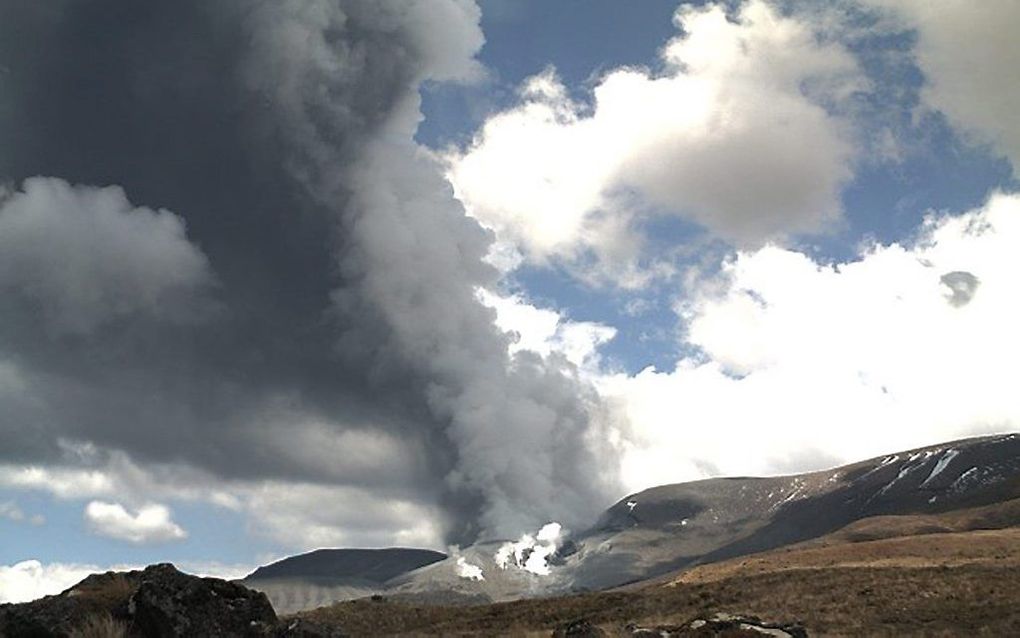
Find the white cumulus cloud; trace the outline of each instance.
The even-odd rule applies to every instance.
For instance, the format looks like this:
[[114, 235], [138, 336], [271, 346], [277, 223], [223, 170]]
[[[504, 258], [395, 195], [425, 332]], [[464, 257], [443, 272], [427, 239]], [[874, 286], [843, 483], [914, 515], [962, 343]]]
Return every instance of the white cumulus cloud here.
[[983, 0], [979, 3], [960, 0], [942, 0], [936, 3], [907, 0], [867, 0], [871, 4], [891, 10], [918, 34], [914, 53], [927, 81], [922, 96], [927, 105], [944, 113], [952, 122], [984, 143], [989, 143], [1011, 160], [1016, 172], [1020, 166], [1020, 127], [1016, 126], [1017, 114], [1020, 110], [1020, 41], [1016, 36], [1016, 27], [1020, 22], [1020, 4], [1014, 0]]
[[500, 295], [484, 290], [478, 291], [481, 302], [497, 311], [496, 325], [502, 330], [513, 335], [510, 351], [530, 350], [546, 357], [554, 353], [560, 354], [573, 364], [583, 368], [596, 368], [599, 362], [598, 348], [614, 338], [617, 329], [601, 323], [584, 321], [572, 321], [554, 310], [537, 306], [520, 295]]
[[171, 519], [171, 512], [165, 505], [151, 504], [143, 506], [133, 513], [120, 504], [95, 500], [87, 504], [84, 511], [84, 518], [89, 529], [95, 534], [136, 544], [155, 543], [187, 539], [187, 532]]
[[[144, 521], [160, 521], [162, 512], [137, 506], [160, 501], [178, 501], [209, 504], [245, 515], [252, 534], [270, 539], [293, 551], [304, 551], [326, 546], [398, 546], [443, 547], [441, 513], [431, 505], [418, 502], [402, 488], [400, 479], [375, 490], [367, 486], [325, 485], [294, 481], [226, 481], [185, 466], [157, 464], [137, 465], [122, 453], [68, 444], [68, 453], [91, 467], [59, 466], [48, 467], [0, 465], [0, 488], [48, 493], [64, 501], [93, 500], [84, 517], [95, 533], [102, 533], [89, 518], [104, 521], [103, 531], [113, 525], [126, 534]], [[370, 461], [391, 450], [389, 440], [352, 432], [349, 437], [339, 437]], [[307, 457], [313, 461], [325, 456], [334, 443], [322, 441], [298, 428], [298, 440], [321, 449]], [[175, 538], [173, 521], [161, 528], [168, 541]], [[404, 478], [400, 471], [390, 472], [398, 479]]]
[[56, 563], [44, 565], [39, 560], [27, 560], [11, 565], [0, 565], [0, 603], [13, 603], [24, 602], [61, 592], [78, 582], [90, 574], [102, 571], [94, 566]]
[[601, 383], [603, 393], [620, 399], [632, 429], [627, 438], [623, 475], [632, 488], [722, 474], [770, 474], [819, 468], [888, 452], [967, 436], [1020, 429], [1020, 395], [1015, 388], [1015, 366], [1020, 357], [1018, 275], [1020, 267], [1020, 195], [996, 194], [981, 208], [959, 216], [930, 216], [913, 243], [869, 246], [854, 261], [825, 265], [802, 253], [772, 246], [740, 254], [725, 264], [721, 274], [702, 281], [678, 307], [687, 328], [686, 340], [703, 354], [682, 359], [671, 373], [648, 369], [635, 376], [606, 376]]
[[39, 514], [28, 515], [24, 511], [16, 502], [10, 501], [0, 502], [0, 519], [5, 519], [17, 523], [28, 523], [32, 525], [38, 526], [45, 523], [45, 517]]
[[594, 86], [591, 107], [574, 101], [552, 70], [526, 81], [518, 105], [487, 120], [468, 147], [449, 156], [449, 177], [469, 212], [497, 232], [498, 238], [518, 244], [527, 258], [540, 264], [557, 257], [570, 262], [594, 251], [598, 267], [581, 269], [586, 277], [606, 276], [625, 286], [641, 286], [657, 273], [657, 264], [639, 264], [643, 241], [636, 223], [651, 213], [680, 215], [741, 246], [791, 234], [822, 231], [840, 216], [839, 191], [851, 175], [850, 163], [855, 153], [844, 122], [821, 105], [837, 104], [862, 86], [855, 61], [840, 45], [821, 42], [808, 25], [779, 13], [763, 1], [753, 0], [730, 19], [722, 5], [680, 8], [674, 18], [681, 33], [662, 50], [662, 72], [623, 67], [609, 72]]

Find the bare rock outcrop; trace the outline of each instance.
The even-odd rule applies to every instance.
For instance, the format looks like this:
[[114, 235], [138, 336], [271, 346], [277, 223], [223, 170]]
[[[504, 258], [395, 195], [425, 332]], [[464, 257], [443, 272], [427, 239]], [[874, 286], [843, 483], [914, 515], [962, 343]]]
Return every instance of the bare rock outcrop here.
[[809, 638], [806, 630], [800, 623], [778, 623], [766, 622], [755, 616], [747, 616], [724, 614], [717, 614], [709, 618], [697, 618], [681, 625], [667, 626], [644, 627], [632, 624], [625, 628], [626, 635], [638, 638], [713, 638], [717, 637], [734, 638], [762, 638], [770, 636], [776, 638]]
[[233, 636], [254, 638], [284, 636], [317, 636], [338, 635], [320, 628], [292, 626], [279, 622], [266, 594], [221, 579], [197, 577], [182, 573], [170, 564], [157, 564], [140, 571], [118, 572], [92, 575], [60, 594], [21, 604], [0, 605], [0, 637], [61, 638], [94, 633], [102, 629], [104, 635], [155, 638]]
[[271, 635], [275, 629], [277, 617], [266, 595], [238, 584], [215, 578], [198, 578], [181, 573], [168, 563], [149, 567], [143, 571], [138, 588], [129, 600], [128, 611], [133, 629], [141, 635], [157, 638], [174, 638], [186, 636], [243, 636], [258, 637]]

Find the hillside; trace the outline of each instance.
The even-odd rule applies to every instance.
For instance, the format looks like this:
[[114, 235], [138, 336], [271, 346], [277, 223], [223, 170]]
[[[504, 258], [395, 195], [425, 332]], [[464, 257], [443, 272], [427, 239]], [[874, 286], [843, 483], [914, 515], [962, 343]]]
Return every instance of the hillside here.
[[[722, 614], [752, 615], [803, 624], [810, 636], [901, 636], [1020, 635], [1020, 528], [942, 532], [917, 527], [930, 522], [907, 516], [869, 519], [801, 545], [690, 568], [658, 582], [629, 586], [621, 590], [459, 608], [414, 605], [391, 600], [351, 601], [297, 615], [301, 619], [341, 626], [355, 635], [373, 630], [395, 635], [494, 635], [549, 636], [553, 630], [584, 618], [611, 636], [635, 635], [627, 626], [682, 627], [693, 619]], [[1019, 506], [1015, 502], [972, 512], [975, 525], [983, 515], [1013, 520]], [[859, 540], [861, 529], [884, 537], [877, 540]], [[952, 524], [953, 515], [936, 518], [936, 525]]]
[[387, 548], [383, 549], [322, 549], [284, 559], [259, 568], [239, 582], [266, 594], [279, 614], [331, 604], [336, 601], [365, 597], [385, 589], [387, 582], [404, 574], [448, 558], [445, 554], [431, 550], [404, 548]]
[[[325, 562], [315, 577], [297, 577], [285, 580], [249, 579], [244, 582], [267, 593], [281, 614], [335, 602], [378, 594], [405, 601], [434, 604], [494, 602], [608, 589], [659, 578], [687, 567], [712, 563], [817, 539], [844, 528], [846, 534], [874, 534], [866, 528], [889, 516], [910, 516], [916, 532], [956, 530], [950, 516], [937, 525], [928, 518], [1008, 502], [1020, 495], [1020, 438], [1013, 434], [958, 441], [891, 454], [829, 470], [789, 476], [760, 478], [720, 478], [656, 487], [621, 498], [590, 528], [563, 541], [547, 575], [540, 576], [516, 567], [502, 568], [495, 559], [502, 542], [490, 542], [463, 548], [455, 555], [383, 580], [362, 578], [356, 569], [345, 569], [342, 580], [324, 580]], [[984, 514], [1002, 519], [996, 527], [1015, 523], [1015, 503]], [[461, 566], [463, 562], [479, 568], [484, 578], [465, 578]]]
[[258, 569], [243, 580], [249, 581], [273, 579], [301, 578], [346, 581], [355, 580], [373, 583], [382, 583], [407, 572], [444, 559], [447, 555], [432, 550], [401, 548], [379, 549], [322, 549], [284, 559]]
[[[1020, 635], [1020, 527], [969, 529], [976, 525], [1017, 523], [1017, 500], [963, 511], [929, 515], [882, 516], [858, 521], [833, 533], [798, 545], [685, 569], [654, 582], [631, 585], [620, 590], [528, 599], [503, 603], [463, 606], [423, 605], [385, 597], [349, 601], [276, 619], [264, 598], [237, 585], [218, 580], [189, 577], [164, 564], [136, 573], [94, 575], [62, 594], [20, 605], [0, 605], [0, 636], [163, 635], [340, 636], [345, 635], [562, 636], [566, 627], [585, 627], [593, 635], [616, 636], [660, 635], [667, 629], [671, 636], [759, 636], [761, 632], [712, 631], [704, 619], [757, 616], [789, 630], [769, 629], [771, 636], [901, 636]], [[228, 634], [208, 633], [209, 627], [219, 627]]]
[[826, 471], [772, 478], [725, 478], [656, 487], [624, 498], [607, 510], [595, 527], [575, 539], [579, 551], [566, 562], [571, 581], [578, 588], [600, 589], [642, 580], [690, 565], [715, 562], [784, 546], [823, 536], [859, 520], [886, 515], [931, 515], [1007, 501], [1020, 495], [1020, 438], [1014, 435], [970, 439], [896, 453]]
[[[21, 605], [0, 605], [0, 636], [69, 635], [67, 629], [95, 617], [110, 617], [137, 633], [148, 617], [137, 615], [138, 601], [150, 595], [164, 625], [193, 613], [226, 624], [258, 622], [258, 635], [549, 635], [570, 625], [606, 635], [640, 635], [640, 627], [668, 630], [672, 636], [755, 635], [751, 616], [760, 617], [773, 636], [826, 635], [1020, 635], [1020, 444], [1020, 437], [1008, 435], [965, 440], [889, 455], [830, 470], [786, 477], [715, 479], [653, 488], [628, 496], [609, 508], [591, 529], [564, 540], [543, 575], [514, 566], [497, 566], [501, 541], [481, 543], [446, 554], [417, 549], [319, 550], [261, 567], [238, 584], [187, 577], [164, 565], [133, 573], [93, 576], [60, 595]], [[463, 570], [466, 563], [482, 573]]]

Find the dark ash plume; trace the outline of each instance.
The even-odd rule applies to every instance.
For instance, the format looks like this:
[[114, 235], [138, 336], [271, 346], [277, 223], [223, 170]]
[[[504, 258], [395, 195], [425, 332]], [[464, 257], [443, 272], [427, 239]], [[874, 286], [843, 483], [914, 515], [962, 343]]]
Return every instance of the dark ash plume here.
[[[63, 259], [57, 243], [88, 215], [110, 220], [109, 233], [134, 242], [122, 227], [158, 215], [181, 230], [168, 243], [175, 258], [148, 264], [153, 246], [100, 241], [80, 284], [103, 291], [102, 305], [126, 308], [69, 333], [46, 328], [47, 307], [67, 308], [67, 286], [53, 286], [55, 297], [42, 304], [27, 278], [0, 277], [13, 302], [0, 308], [0, 361], [10, 361], [34, 398], [0, 409], [5, 462], [57, 462], [62, 439], [125, 451], [140, 462], [182, 463], [238, 480], [278, 479], [362, 487], [377, 495], [443, 504], [449, 541], [515, 533], [555, 517], [569, 525], [582, 523], [604, 505], [614, 479], [596, 453], [604, 415], [598, 396], [567, 364], [525, 353], [509, 358], [506, 339], [474, 294], [497, 276], [482, 260], [491, 237], [462, 211], [430, 155], [414, 143], [421, 81], [467, 80], [476, 71], [472, 56], [481, 44], [477, 6], [466, 0], [165, 1], [71, 0], [44, 3], [0, 0], [0, 176], [19, 185], [21, 201], [34, 195], [33, 175], [55, 176], [73, 194], [112, 184], [124, 189], [118, 216], [77, 206], [24, 223], [57, 223], [28, 233], [39, 261]], [[136, 308], [125, 300], [143, 290], [174, 290]], [[0, 232], [16, 213], [9, 198], [0, 211]], [[322, 458], [322, 442], [338, 445], [336, 458]], [[358, 459], [373, 454], [387, 462], [367, 464]]]

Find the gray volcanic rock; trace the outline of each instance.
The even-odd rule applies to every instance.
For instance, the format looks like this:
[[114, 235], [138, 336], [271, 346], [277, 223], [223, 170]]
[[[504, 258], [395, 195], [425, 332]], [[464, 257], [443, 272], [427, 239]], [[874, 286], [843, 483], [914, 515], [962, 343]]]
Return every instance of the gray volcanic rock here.
[[745, 616], [726, 614], [717, 614], [708, 619], [697, 619], [679, 626], [671, 626], [643, 627], [629, 624], [625, 629], [625, 635], [637, 638], [710, 638], [714, 637], [737, 638], [759, 638], [763, 636], [770, 636], [774, 638], [809, 638], [806, 629], [799, 623], [776, 623], [766, 622], [755, 616]]
[[571, 622], [555, 630], [552, 635], [552, 638], [603, 638], [607, 635], [605, 631], [587, 620], [582, 619]]
[[129, 612], [133, 620], [133, 628], [142, 635], [157, 638], [172, 638], [190, 636], [266, 636], [274, 631], [277, 617], [266, 595], [238, 584], [214, 578], [197, 578], [179, 572], [170, 563], [148, 567], [142, 574], [138, 588], [129, 601]]
[[27, 603], [0, 605], [0, 636], [9, 637], [27, 636], [44, 638], [69, 636], [73, 630], [86, 624], [91, 616], [110, 612], [97, 608], [93, 609], [88, 606], [83, 606], [61, 595], [48, 597]]

